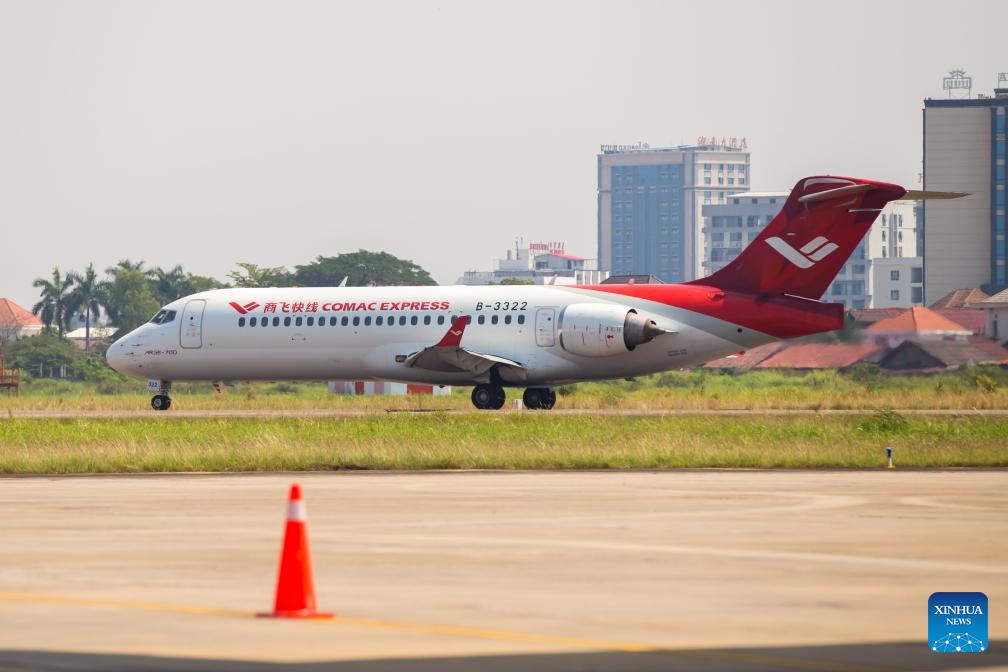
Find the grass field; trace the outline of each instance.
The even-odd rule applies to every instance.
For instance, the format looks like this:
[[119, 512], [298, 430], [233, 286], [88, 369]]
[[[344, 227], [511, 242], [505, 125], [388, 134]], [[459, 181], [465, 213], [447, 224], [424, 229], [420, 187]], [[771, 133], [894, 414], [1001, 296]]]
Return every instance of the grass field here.
[[344, 469], [545, 469], [730, 467], [753, 468], [884, 468], [886, 446], [893, 446], [899, 467], [1008, 466], [1008, 417], [902, 416], [892, 411], [840, 416], [715, 416], [693, 415], [655, 417], [592, 415], [561, 416], [547, 413], [430, 413], [311, 418], [172, 418], [165, 415], [135, 419], [46, 419], [0, 418], [0, 474], [126, 472], [327, 470]]
[[[727, 374], [706, 370], [674, 371], [630, 381], [610, 381], [559, 387], [558, 408], [620, 408], [632, 410], [825, 409], [1008, 409], [1008, 372], [994, 367], [976, 367], [957, 372], [911, 376], [887, 374], [876, 367], [865, 366], [844, 374], [833, 371], [800, 372], [760, 371]], [[349, 397], [328, 394], [323, 383], [242, 384], [225, 387], [223, 394], [215, 394], [209, 384], [177, 384], [172, 392], [174, 408], [194, 410], [229, 410], [348, 408], [376, 412], [390, 407], [420, 410], [470, 410], [469, 388], [458, 388], [448, 397]], [[124, 379], [98, 384], [48, 380], [29, 381], [18, 398], [0, 395], [0, 415], [7, 410], [147, 410], [150, 396], [142, 382]], [[508, 390], [509, 400], [520, 400], [520, 390]]]
[[[1008, 372], [979, 366], [960, 372], [928, 376], [892, 376], [870, 367], [844, 374], [831, 371], [800, 374], [768, 371], [728, 374], [705, 371], [671, 372], [638, 380], [583, 384], [558, 389], [557, 409], [677, 410], [686, 415], [653, 417], [537, 412], [473, 412], [466, 387], [444, 397], [347, 397], [327, 394], [324, 384], [238, 384], [217, 395], [208, 385], [178, 385], [173, 391], [173, 410], [355, 410], [355, 415], [227, 418], [175, 418], [172, 411], [156, 414], [148, 409], [149, 395], [134, 381], [99, 386], [61, 381], [34, 381], [24, 386], [21, 397], [0, 397], [0, 473], [50, 473], [376, 469], [538, 469], [728, 467], [755, 468], [872, 468], [885, 466], [885, 447], [893, 446], [899, 467], [1008, 467], [1008, 417], [901, 414], [896, 409], [1008, 409]], [[136, 411], [138, 416], [126, 419], [74, 418], [63, 420], [19, 418], [15, 411]], [[772, 415], [757, 412], [767, 410], [857, 410], [854, 415]], [[746, 416], [703, 415], [710, 410], [757, 410]], [[520, 390], [509, 390], [509, 409], [520, 399]]]

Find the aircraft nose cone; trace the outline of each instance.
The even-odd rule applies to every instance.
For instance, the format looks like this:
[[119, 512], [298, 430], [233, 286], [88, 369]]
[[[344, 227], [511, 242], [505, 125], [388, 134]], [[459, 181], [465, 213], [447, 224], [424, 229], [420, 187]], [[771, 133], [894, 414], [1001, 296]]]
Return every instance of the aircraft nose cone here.
[[125, 356], [123, 339], [119, 339], [110, 346], [106, 352], [106, 359], [110, 367], [120, 373], [127, 373], [126, 359], [129, 359]]

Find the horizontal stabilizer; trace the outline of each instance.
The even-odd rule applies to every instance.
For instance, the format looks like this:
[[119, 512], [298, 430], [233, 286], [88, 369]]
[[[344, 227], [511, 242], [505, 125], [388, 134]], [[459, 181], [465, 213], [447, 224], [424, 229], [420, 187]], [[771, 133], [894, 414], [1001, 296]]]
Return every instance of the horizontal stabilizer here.
[[912, 190], [907, 192], [903, 198], [905, 200], [935, 200], [952, 199], [964, 197], [971, 194], [963, 192], [951, 192], [929, 191]]

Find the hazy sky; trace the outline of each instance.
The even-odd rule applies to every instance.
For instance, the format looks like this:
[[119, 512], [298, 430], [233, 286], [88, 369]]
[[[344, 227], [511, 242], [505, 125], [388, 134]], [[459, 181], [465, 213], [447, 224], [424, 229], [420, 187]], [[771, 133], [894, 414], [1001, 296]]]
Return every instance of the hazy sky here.
[[361, 248], [386, 251], [424, 266], [440, 283], [451, 283], [467, 269], [489, 270], [520, 235], [527, 240], [565, 240], [570, 253], [596, 257], [596, 153], [602, 143], [692, 144], [699, 135], [746, 136], [752, 153], [752, 187], [757, 190], [789, 189], [802, 175], [827, 172], [916, 184], [921, 162], [923, 97], [942, 97], [941, 77], [954, 67], [974, 76], [974, 93], [991, 93], [999, 71], [1008, 71], [1008, 1], [961, 2], [602, 2], [252, 2], [59, 2], [0, 2], [0, 293], [29, 308], [39, 297], [31, 282], [58, 267], [82, 271], [92, 260], [100, 271], [123, 258], [224, 278], [238, 261], [285, 267]]

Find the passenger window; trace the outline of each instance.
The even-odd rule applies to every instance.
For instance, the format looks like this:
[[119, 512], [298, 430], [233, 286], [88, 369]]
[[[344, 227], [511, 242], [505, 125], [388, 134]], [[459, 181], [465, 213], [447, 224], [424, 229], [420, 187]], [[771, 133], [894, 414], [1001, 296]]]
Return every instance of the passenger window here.
[[499, 316], [495, 314], [491, 316], [491, 323], [494, 325], [498, 324], [499, 320]]
[[378, 316], [375, 318], [375, 322], [376, 326], [382, 326], [383, 324], [383, 318], [382, 316]]
[[251, 327], [253, 327], [257, 326], [257, 318], [255, 317], [251, 317], [249, 323]]
[[364, 319], [364, 325], [366, 326], [370, 326], [372, 318], [370, 316], [366, 316]]
[[268, 319], [264, 317], [263, 317], [260, 324], [261, 327], [265, 327], [268, 326]]
[[238, 321], [238, 326], [240, 327], [244, 327], [246, 322], [246, 318], [244, 317], [240, 317]]
[[523, 314], [518, 316], [517, 321], [518, 324], [524, 324], [525, 322], [525, 315]]
[[308, 327], [314, 326], [314, 317], [310, 316], [306, 318], [306, 326], [310, 326]]
[[[399, 321], [400, 326], [404, 326], [406, 323], [406, 317], [404, 316], [400, 316]], [[416, 320], [415, 316], [413, 319]], [[415, 320], [414, 323], [415, 325]]]
[[477, 319], [477, 323], [481, 325], [485, 323], [485, 316], [483, 315], [479, 315]]
[[353, 319], [353, 326], [359, 326], [360, 320], [359, 316], [355, 316]]
[[505, 316], [504, 321], [505, 324], [511, 324], [512, 320], [512, 316], [509, 314]]
[[[280, 318], [278, 317], [274, 317], [272, 321], [274, 327], [278, 327], [280, 323]], [[266, 318], [264, 318], [265, 322]]]
[[443, 325], [444, 323], [444, 317], [443, 315], [439, 315], [437, 319], [437, 324], [439, 325]]
[[287, 316], [289, 317], [285, 317], [283, 322], [285, 327], [289, 327], [291, 324], [291, 317]]
[[[344, 315], [341, 319], [341, 325], [343, 326], [347, 326], [349, 321], [348, 317]], [[335, 325], [336, 318], [334, 316], [332, 319], [332, 324]]]
[[418, 323], [418, 316], [412, 316], [410, 321], [413, 326], [417, 325]]
[[431, 317], [430, 315], [426, 315], [425, 317], [424, 315], [424, 325], [430, 325], [431, 323]]
[[[333, 316], [331, 316], [329, 322], [330, 326], [336, 326], [337, 324], [337, 317]], [[347, 322], [347, 318], [344, 316], [342, 319], [342, 326], [346, 326]]]
[[295, 325], [298, 326], [302, 326], [303, 318], [299, 316], [295, 320]]

